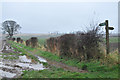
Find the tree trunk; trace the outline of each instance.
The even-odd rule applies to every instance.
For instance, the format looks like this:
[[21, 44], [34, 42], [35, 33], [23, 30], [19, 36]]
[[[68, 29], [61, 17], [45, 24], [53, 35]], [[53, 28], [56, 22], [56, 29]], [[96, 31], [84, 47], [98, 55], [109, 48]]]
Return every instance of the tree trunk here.
[[9, 34], [9, 38], [12, 39], [13, 34]]

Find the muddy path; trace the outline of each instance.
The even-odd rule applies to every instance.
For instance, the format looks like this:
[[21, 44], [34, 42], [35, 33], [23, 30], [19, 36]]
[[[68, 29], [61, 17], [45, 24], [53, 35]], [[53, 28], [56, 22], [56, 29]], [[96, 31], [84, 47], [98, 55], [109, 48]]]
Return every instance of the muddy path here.
[[52, 61], [48, 60], [48, 64], [54, 66], [58, 68], [63, 68], [63, 69], [68, 71], [75, 72], [86, 73], [87, 71], [79, 69], [76, 67], [69, 66], [61, 62]]
[[[52, 60], [47, 59], [47, 58], [36, 55], [33, 55], [39, 58], [45, 62], [46, 62], [51, 66], [54, 66], [58, 68], [63, 68], [65, 70], [73, 72], [77, 72], [84, 73], [89, 72], [85, 70], [82, 70], [76, 67], [70, 66], [61, 62], [57, 62]], [[34, 54], [36, 53], [30, 51], [26, 49], [23, 50], [25, 50], [29, 53]], [[23, 49], [22, 47], [18, 45], [19, 47]], [[44, 59], [45, 59], [45, 60], [44, 61]], [[46, 60], [47, 60], [48, 61], [46, 61]]]
[[[13, 48], [5, 41], [3, 43], [3, 47], [1, 51], [0, 49], [0, 79], [5, 78], [19, 78], [23, 72], [23, 71], [28, 70], [28, 71], [31, 70], [39, 70], [48, 69], [44, 67], [43, 64], [38, 62], [38, 63], [31, 62], [33, 61], [25, 55], [24, 55], [20, 52], [17, 51]], [[40, 62], [46, 61], [44, 59], [40, 59], [37, 57], [35, 58], [38, 58]]]

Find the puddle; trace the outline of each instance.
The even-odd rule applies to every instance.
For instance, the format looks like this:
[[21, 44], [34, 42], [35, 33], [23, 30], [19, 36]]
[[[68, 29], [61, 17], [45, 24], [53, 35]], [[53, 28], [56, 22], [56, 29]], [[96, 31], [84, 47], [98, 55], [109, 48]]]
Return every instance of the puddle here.
[[9, 46], [6, 46], [6, 50], [11, 50]]
[[44, 68], [43, 64], [39, 64], [38, 62], [38, 64], [34, 64], [24, 63], [18, 63], [15, 65], [17, 65], [24, 68], [32, 69], [37, 70], [42, 70], [47, 68]]
[[35, 70], [40, 70], [47, 69], [42, 65], [44, 64], [41, 64], [37, 63], [39, 64], [34, 64], [30, 65], [30, 68], [33, 68]]
[[2, 70], [2, 68], [11, 69], [11, 70], [15, 68], [8, 66], [7, 66], [2, 63], [4, 62], [0, 62], [0, 77], [2, 78], [3, 77], [12, 78], [17, 75], [15, 74], [17, 73], [12, 73], [8, 71], [4, 70], [6, 71]]
[[21, 54], [22, 54], [22, 52], [18, 53]]
[[10, 69], [15, 69], [13, 67], [2, 65], [4, 64], [0, 64], [0, 67], [2, 67]]
[[[9, 60], [0, 58], [0, 78], [6, 77], [7, 78], [16, 78], [22, 74], [22, 71], [27, 70], [39, 70], [48, 69], [44, 67], [42, 63], [37, 63], [37, 64], [32, 62], [32, 60], [27, 58], [27, 56], [26, 55], [20, 56], [12, 55], [8, 55], [6, 54], [10, 54], [8, 53], [11, 52], [13, 48], [8, 45], [5, 43], [4, 42], [4, 47], [6, 47], [5, 51], [6, 49], [6, 52], [7, 50], [5, 57], [7, 55], [9, 57], [9, 56], [18, 57], [20, 57], [16, 60]], [[43, 58], [38, 56], [37, 56], [35, 57], [41, 62], [46, 62], [48, 61]], [[4, 54], [2, 52], [2, 50], [0, 50], [0, 54]], [[21, 54], [23, 53], [19, 52], [17, 53]], [[0, 55], [1, 58], [2, 55]]]
[[37, 57], [40, 62], [46, 62], [48, 61], [43, 58], [38, 56]]
[[29, 59], [25, 56], [27, 55], [22, 55], [24, 56], [19, 56], [20, 63], [21, 62], [26, 62], [31, 63], [31, 59]]
[[[38, 64], [33, 63], [29, 63], [17, 62], [9, 62], [11, 63], [4, 62], [0, 62], [0, 77], [14, 78], [15, 77], [19, 75], [19, 77], [22, 73], [22, 71], [27, 70], [39, 70], [48, 69], [44, 67], [43, 64], [37, 63]], [[4, 69], [4, 70], [3, 71], [3, 69]]]
[[17, 74], [8, 72], [1, 70], [0, 70], [0, 77], [3, 77], [12, 78]]
[[[31, 59], [29, 59], [25, 56], [27, 55], [22, 55], [24, 56], [19, 56], [20, 63], [15, 64], [21, 67], [22, 67], [26, 68], [24, 67], [31, 69], [38, 70], [42, 70], [47, 68], [44, 68], [43, 64], [37, 63], [38, 64], [32, 63]], [[46, 60], [40, 57], [39, 56], [39, 60], [42, 62], [48, 62]], [[22, 62], [23, 62], [23, 63], [22, 64]]]

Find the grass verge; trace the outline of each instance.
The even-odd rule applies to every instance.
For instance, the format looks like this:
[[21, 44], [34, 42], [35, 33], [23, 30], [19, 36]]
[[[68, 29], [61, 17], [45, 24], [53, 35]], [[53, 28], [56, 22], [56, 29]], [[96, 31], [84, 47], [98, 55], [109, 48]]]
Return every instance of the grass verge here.
[[[60, 57], [56, 55], [51, 53], [51, 52], [44, 51], [36, 49], [32, 48], [34, 49], [30, 49], [30, 47], [27, 47], [22, 44], [20, 44], [12, 42], [11, 42], [13, 47], [16, 47], [18, 50], [23, 52], [29, 55], [33, 55], [32, 56], [36, 55], [41, 56], [47, 59], [55, 61], [64, 63], [70, 66], [74, 66], [80, 68], [80, 69], [84, 66], [82, 65], [87, 65], [87, 67], [88, 73], [81, 73], [75, 72], [65, 71], [62, 69], [57, 68], [53, 67], [52, 68], [40, 71], [24, 71], [24, 74], [21, 76], [24, 78], [31, 78], [29, 77], [34, 78], [118, 78], [118, 70], [119, 66], [117, 65], [108, 66], [104, 64], [101, 64], [101, 62], [96, 60], [86, 61], [84, 61], [80, 62], [79, 60], [66, 57]], [[29, 53], [25, 50], [23, 49], [26, 49], [31, 51], [34, 53]], [[17, 45], [18, 45], [24, 48], [21, 48], [17, 47]]]

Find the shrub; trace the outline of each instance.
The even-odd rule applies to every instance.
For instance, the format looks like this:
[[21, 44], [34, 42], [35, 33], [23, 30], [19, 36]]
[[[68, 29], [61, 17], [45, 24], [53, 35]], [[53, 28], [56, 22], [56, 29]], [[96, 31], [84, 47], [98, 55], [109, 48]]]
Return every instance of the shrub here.
[[71, 56], [76, 54], [74, 54], [75, 52], [75, 40], [76, 42], [75, 38], [76, 40], [76, 35], [74, 34], [67, 34], [63, 35], [59, 37], [57, 43], [58, 41], [57, 45], [58, 51], [60, 54], [60, 55], [67, 56]]
[[26, 46], [30, 46], [30, 39], [25, 41], [26, 45]]
[[21, 39], [19, 36], [17, 39], [17, 43], [19, 43]]
[[73, 57], [77, 58], [81, 60], [86, 60], [96, 58], [100, 58], [101, 54], [100, 55], [100, 50], [99, 45], [102, 40], [102, 34], [99, 34], [99, 29], [100, 31], [99, 27], [96, 27], [91, 30], [86, 31], [88, 32], [79, 32], [72, 34], [65, 34], [61, 36], [57, 37], [52, 37], [48, 39], [47, 40], [47, 50], [51, 52], [55, 52], [53, 53], [57, 52], [58, 55], [63, 56]]
[[12, 41], [15, 41], [16, 39], [17, 38], [12, 38]]
[[31, 47], [34, 48], [38, 46], [38, 41], [37, 37], [31, 37], [30, 42], [31, 40]]
[[23, 43], [23, 40], [21, 38], [20, 43]]

